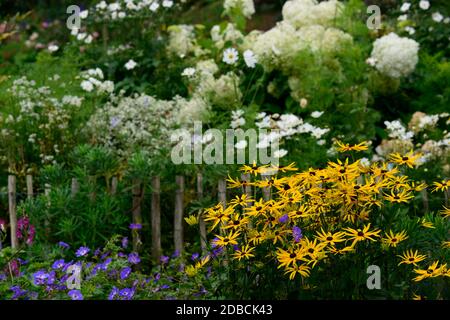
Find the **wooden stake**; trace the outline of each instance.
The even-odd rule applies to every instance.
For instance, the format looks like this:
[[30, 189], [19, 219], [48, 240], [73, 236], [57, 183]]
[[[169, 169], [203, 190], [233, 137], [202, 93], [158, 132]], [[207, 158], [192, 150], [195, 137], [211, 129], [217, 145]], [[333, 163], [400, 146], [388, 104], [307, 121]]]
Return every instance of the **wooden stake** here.
[[[269, 201], [271, 198], [271, 186], [267, 186], [269, 187], [265, 187], [262, 189], [263, 197], [264, 201]], [[271, 175], [262, 175], [262, 176], [264, 180], [268, 181], [273, 178], [272, 177]]]
[[115, 176], [113, 176], [111, 180], [111, 195], [115, 195], [117, 193], [118, 183], [118, 178]]
[[184, 198], [184, 176], [176, 176], [176, 182], [177, 186], [175, 203], [174, 224], [174, 239], [175, 251], [177, 251], [181, 254], [183, 247], [183, 220]]
[[218, 182], [218, 195], [219, 201], [222, 205], [223, 209], [225, 209], [227, 204], [226, 203], [226, 182], [224, 179], [220, 179]]
[[422, 196], [423, 206], [424, 204], [424, 209], [425, 213], [428, 213], [429, 211], [429, 201], [427, 191], [428, 190], [424, 189], [420, 192]]
[[[206, 225], [202, 215], [203, 213], [202, 211], [199, 217], [199, 221], [200, 241], [202, 250], [205, 254], [207, 247], [207, 242]], [[203, 177], [201, 173], [197, 173], [197, 196], [200, 201], [203, 197]]]
[[11, 241], [11, 246], [13, 249], [17, 249], [19, 245], [18, 243], [17, 234], [17, 222], [16, 199], [16, 177], [12, 175], [8, 175], [8, 193], [9, 211], [10, 219]]
[[[132, 193], [133, 199], [132, 222], [135, 224], [142, 224], [141, 203], [143, 198], [140, 179], [133, 179]], [[138, 252], [142, 243], [140, 237], [140, 231], [136, 229], [132, 231], [133, 251]]]
[[31, 175], [27, 175], [26, 178], [27, 196], [28, 199], [32, 199], [33, 197], [33, 177]]
[[77, 179], [78, 178], [72, 178], [71, 183], [71, 194], [72, 198], [76, 196], [76, 195], [79, 191], [79, 183]]
[[154, 259], [159, 259], [162, 251], [161, 246], [161, 218], [160, 195], [160, 178], [161, 177], [157, 176], [152, 178], [152, 194], [151, 215], [151, 219], [152, 241], [152, 255]]

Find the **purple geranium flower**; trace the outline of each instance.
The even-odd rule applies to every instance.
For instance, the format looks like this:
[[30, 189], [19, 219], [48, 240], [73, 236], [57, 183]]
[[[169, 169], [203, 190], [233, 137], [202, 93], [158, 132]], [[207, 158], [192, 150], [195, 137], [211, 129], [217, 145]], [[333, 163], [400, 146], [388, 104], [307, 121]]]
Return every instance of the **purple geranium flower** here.
[[284, 215], [279, 218], [279, 222], [282, 223], [286, 223], [289, 219], [289, 218], [288, 214], [286, 214]]
[[9, 288], [11, 289], [9, 290], [13, 291], [13, 296], [10, 298], [13, 300], [17, 299], [22, 296], [26, 294], [27, 291], [20, 288], [20, 286], [16, 285]]
[[134, 290], [130, 288], [126, 288], [121, 290], [120, 290], [119, 294], [122, 299], [127, 300], [131, 300], [134, 294]]
[[108, 299], [109, 300], [114, 300], [114, 297], [120, 293], [118, 292], [120, 292], [118, 288], [114, 287], [113, 288], [110, 293]]
[[90, 249], [87, 247], [83, 247], [83, 246], [79, 248], [76, 253], [76, 256], [79, 257], [85, 256], [89, 253]]
[[171, 287], [170, 286], [166, 284], [163, 285], [159, 288], [163, 289], [167, 289]]
[[56, 270], [59, 269], [63, 268], [65, 266], [65, 262], [64, 259], [61, 259], [57, 260], [53, 263], [52, 268]]
[[137, 264], [141, 261], [138, 253], [130, 253], [128, 257], [128, 259], [129, 263], [133, 264]]
[[120, 273], [120, 278], [123, 280], [127, 278], [128, 278], [128, 277], [131, 273], [131, 269], [130, 267], [126, 267], [122, 269]]
[[101, 266], [101, 270], [106, 271], [107, 271], [108, 266], [112, 261], [112, 259], [110, 258], [106, 259], [100, 266]]
[[44, 285], [49, 276], [50, 275], [43, 270], [41, 270], [33, 274], [33, 281], [35, 285]]
[[302, 237], [303, 237], [302, 232], [302, 231], [299, 227], [295, 226], [292, 228], [292, 232], [294, 239], [295, 242], [299, 242]]
[[172, 258], [176, 258], [180, 256], [180, 251], [179, 250], [175, 250], [173, 254], [172, 253]]
[[70, 290], [68, 293], [68, 294], [71, 298], [73, 300], [83, 300], [83, 296], [79, 290], [77, 290], [73, 289], [75, 290]]
[[168, 256], [164, 256], [164, 255], [160, 257], [160, 262], [163, 264], [167, 264], [169, 262], [169, 258]]
[[122, 246], [122, 248], [125, 248], [123, 249], [127, 248], [128, 244], [128, 239], [127, 237], [123, 237], [121, 242]]
[[62, 241], [61, 240], [58, 244], [59, 246], [65, 249], [71, 248], [70, 247], [70, 245]]
[[130, 229], [133, 230], [138, 230], [142, 229], [142, 224], [136, 223], [131, 223], [129, 226]]
[[198, 259], [199, 257], [199, 253], [194, 253], [193, 255], [192, 253], [191, 260], [193, 260], [194, 261]]

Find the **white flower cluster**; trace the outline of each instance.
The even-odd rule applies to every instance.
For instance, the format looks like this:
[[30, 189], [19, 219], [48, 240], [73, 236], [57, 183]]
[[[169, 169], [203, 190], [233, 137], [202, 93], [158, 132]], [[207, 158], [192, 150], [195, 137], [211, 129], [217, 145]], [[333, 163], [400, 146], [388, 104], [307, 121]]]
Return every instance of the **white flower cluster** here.
[[170, 0], [165, 0], [161, 2], [157, 0], [123, 0], [114, 2], [108, 4], [106, 1], [101, 1], [95, 6], [95, 10], [98, 16], [108, 19], [115, 20], [137, 15], [141, 12], [154, 13], [158, 11], [162, 7], [166, 9], [170, 8], [174, 6], [174, 1]]
[[222, 30], [220, 26], [218, 25], [213, 26], [210, 31], [211, 37], [214, 43], [217, 48], [222, 49], [227, 41], [228, 42], [236, 43], [244, 39], [244, 35], [237, 29], [235, 25], [231, 23], [227, 23], [226, 27]]
[[245, 125], [246, 121], [244, 117], [242, 116], [245, 114], [244, 110], [240, 109], [236, 110], [233, 110], [232, 113], [231, 129], [236, 129]]
[[[412, 131], [407, 131], [406, 127], [397, 120], [389, 122], [385, 121], [390, 140], [382, 140], [381, 144], [375, 148], [376, 154], [373, 160], [379, 160], [384, 159], [390, 154], [394, 152], [398, 152], [402, 154], [408, 152], [413, 149], [419, 147], [418, 151], [424, 154], [418, 163], [422, 164], [433, 159], [444, 158], [450, 156], [450, 132], [444, 129], [442, 138], [438, 140], [433, 140], [428, 138], [428, 130], [434, 130], [440, 119], [447, 119], [446, 123], [447, 127], [450, 123], [450, 118], [448, 113], [444, 113], [433, 115], [428, 115], [422, 112], [415, 112], [407, 127]], [[425, 141], [422, 143], [417, 141]]]
[[[265, 68], [270, 70], [275, 67], [282, 67], [287, 70], [291, 69], [293, 58], [297, 56], [302, 50], [309, 50], [315, 52], [331, 53], [339, 51], [347, 45], [352, 43], [352, 36], [340, 30], [331, 27], [326, 23], [326, 19], [312, 19], [307, 23], [299, 23], [288, 17], [296, 17], [297, 13], [293, 11], [292, 7], [304, 3], [313, 3], [305, 0], [307, 2], [301, 1], [288, 1], [283, 8], [283, 11], [285, 19], [277, 24], [276, 26], [264, 33], [252, 33], [245, 39], [248, 44], [244, 44], [244, 48], [250, 48], [261, 58], [261, 62]], [[322, 10], [328, 11], [331, 2], [336, 7], [341, 6], [335, 1], [331, 1], [312, 6], [318, 13]]]
[[191, 124], [196, 121], [203, 121], [207, 120], [208, 114], [210, 107], [207, 101], [201, 95], [195, 94], [189, 99], [184, 98], [177, 96], [174, 99], [174, 101], [177, 112], [176, 120], [178, 124], [182, 125], [187, 125]]
[[336, 0], [324, 1], [319, 3], [315, 0], [290, 0], [285, 3], [282, 10], [283, 19], [292, 25], [297, 28], [314, 25], [331, 26], [335, 18], [340, 15], [343, 5]]
[[189, 53], [193, 53], [197, 55], [201, 54], [201, 49], [196, 43], [195, 36], [194, 27], [190, 25], [173, 25], [168, 28], [169, 34], [169, 39], [167, 47], [168, 52], [169, 52], [183, 58], [189, 54]]
[[216, 63], [211, 59], [206, 60], [201, 60], [197, 62], [196, 67], [189, 70], [184, 70], [184, 75], [188, 77], [193, 86], [192, 96], [200, 97], [210, 105], [212, 104], [217, 105], [229, 106], [234, 104], [242, 98], [242, 93], [239, 88], [239, 76], [232, 72], [224, 74], [217, 78], [215, 76], [219, 69]]
[[114, 83], [109, 80], [101, 81], [104, 79], [104, 75], [100, 67], [95, 69], [91, 69], [84, 71], [79, 75], [83, 79], [80, 85], [83, 90], [87, 92], [92, 92], [95, 88], [98, 94], [107, 93], [112, 93], [114, 90]]
[[407, 131], [406, 127], [398, 120], [393, 120], [395, 121], [384, 121], [384, 123], [387, 129], [389, 137], [393, 139], [408, 140], [410, 140], [414, 135], [415, 134], [411, 131]]
[[225, 0], [223, 5], [225, 10], [225, 13], [230, 14], [232, 11], [237, 10], [243, 14], [246, 18], [250, 18], [255, 12], [255, 7], [253, 1], [254, 0]]
[[120, 156], [127, 157], [139, 148], [147, 152], [151, 155], [157, 154], [163, 146], [167, 145], [171, 130], [176, 127], [176, 120], [174, 114], [176, 109], [174, 101], [170, 101], [158, 100], [150, 96], [143, 94], [130, 97], [124, 97], [121, 92], [118, 96], [112, 96], [110, 100], [103, 107], [98, 109], [91, 117], [87, 124], [86, 130], [98, 143], [110, 149]]
[[414, 40], [408, 38], [400, 37], [393, 32], [378, 39], [374, 43], [371, 58], [374, 59], [375, 68], [381, 73], [392, 78], [399, 78], [411, 74], [414, 70], [418, 61], [419, 44]]
[[[318, 144], [323, 144], [321, 139], [325, 134], [329, 132], [329, 128], [322, 128], [314, 126], [309, 123], [303, 121], [303, 119], [293, 114], [285, 114], [281, 115], [277, 114], [269, 115], [264, 112], [262, 112], [257, 115], [255, 124], [257, 128], [270, 130], [267, 134], [259, 133], [259, 140], [256, 147], [260, 149], [268, 148], [274, 142], [278, 140], [282, 142], [283, 139], [293, 139], [297, 138], [299, 134], [309, 134], [318, 140]], [[232, 112], [231, 128], [235, 129], [245, 125], [244, 111], [239, 109]], [[279, 149], [275, 156], [281, 158], [287, 154], [287, 150]], [[236, 146], [236, 148], [245, 148], [244, 142]]]
[[[59, 99], [49, 86], [37, 86], [36, 81], [30, 80], [26, 77], [22, 77], [14, 80], [11, 87], [6, 90], [14, 100], [9, 103], [9, 108], [6, 113], [0, 112], [0, 126], [1, 130], [0, 149], [14, 148], [15, 143], [22, 144], [26, 142], [31, 143], [40, 157], [42, 163], [55, 163], [55, 156], [60, 152], [60, 148], [69, 140], [69, 125], [73, 115], [77, 112], [82, 103], [83, 98], [71, 95], [65, 95]], [[61, 77], [58, 74], [48, 78], [51, 81], [55, 81]], [[61, 83], [59, 87], [64, 87], [66, 83]]]

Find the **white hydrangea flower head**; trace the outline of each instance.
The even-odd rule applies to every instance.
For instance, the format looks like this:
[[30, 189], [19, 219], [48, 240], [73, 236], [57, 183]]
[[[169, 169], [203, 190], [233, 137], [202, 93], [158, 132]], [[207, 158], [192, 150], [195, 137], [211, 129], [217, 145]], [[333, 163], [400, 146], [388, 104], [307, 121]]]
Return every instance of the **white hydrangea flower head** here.
[[407, 76], [413, 72], [418, 62], [418, 57], [419, 45], [415, 40], [403, 37], [399, 37], [396, 33], [391, 33], [380, 38], [375, 41], [371, 55], [371, 58], [375, 59], [375, 67], [380, 73], [393, 78], [398, 78]]
[[224, 7], [225, 13], [229, 14], [231, 12], [234, 10], [240, 10], [241, 13], [247, 18], [251, 18], [251, 17], [255, 12], [255, 8], [253, 0], [225, 0], [224, 3]]
[[195, 51], [195, 40], [194, 27], [190, 25], [173, 25], [168, 28], [169, 34], [169, 42], [167, 48], [169, 52], [177, 55], [182, 58], [188, 54]]
[[282, 10], [283, 19], [297, 28], [314, 25], [331, 26], [335, 18], [340, 15], [343, 5], [343, 4], [336, 0], [324, 1], [319, 3], [315, 0], [290, 0], [285, 3]]

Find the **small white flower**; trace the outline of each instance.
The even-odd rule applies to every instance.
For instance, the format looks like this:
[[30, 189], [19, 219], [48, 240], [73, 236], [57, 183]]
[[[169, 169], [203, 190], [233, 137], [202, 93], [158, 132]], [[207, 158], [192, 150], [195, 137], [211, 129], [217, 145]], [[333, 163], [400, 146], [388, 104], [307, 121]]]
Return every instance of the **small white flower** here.
[[93, 84], [89, 81], [85, 80], [81, 82], [81, 88], [86, 91], [89, 92], [91, 92], [94, 88]]
[[71, 31], [71, 35], [76, 36], [78, 34], [79, 30], [78, 28], [72, 28]]
[[112, 3], [108, 5], [108, 10], [112, 12], [116, 11], [120, 9], [120, 4], [118, 3]]
[[325, 145], [326, 141], [325, 139], [320, 139], [322, 140], [318, 140], [317, 143], [317, 144], [321, 146], [324, 145]]
[[415, 29], [413, 27], [407, 26], [405, 27], [405, 31], [409, 33], [411, 35], [413, 35], [415, 33]]
[[372, 67], [376, 65], [376, 61], [377, 62], [375, 58], [371, 57], [367, 59], [366, 58], [366, 63], [371, 66], [372, 66]]
[[238, 52], [236, 49], [232, 48], [229, 48], [225, 50], [223, 54], [223, 62], [224, 62], [231, 65], [235, 64], [238, 60]]
[[432, 15], [432, 19], [436, 22], [440, 23], [444, 18], [441, 13], [437, 12], [434, 12]]
[[195, 68], [189, 67], [184, 69], [181, 75], [184, 76], [191, 77], [195, 74], [196, 70]]
[[250, 50], [246, 50], [243, 54], [244, 60], [248, 68], [254, 68], [256, 64], [258, 61], [257, 57], [254, 53], [254, 52]]
[[172, 7], [173, 5], [173, 1], [169, 0], [164, 0], [162, 4], [163, 7], [168, 8]]
[[300, 101], [300, 104], [301, 108], [306, 108], [307, 104], [308, 104], [308, 100], [304, 98], [303, 97]]
[[50, 45], [48, 48], [49, 51], [51, 52], [55, 52], [60, 48], [56, 45]]
[[285, 156], [288, 152], [287, 150], [283, 149], [278, 149], [280, 150], [276, 150], [274, 153], [274, 157], [277, 158], [281, 158]]
[[83, 38], [86, 38], [87, 34], [85, 33], [79, 33], [77, 36], [77, 40], [81, 41], [85, 39]]
[[450, 17], [447, 17], [442, 21], [446, 24], [448, 24], [450, 21]]
[[122, 11], [118, 13], [118, 18], [122, 19], [126, 17], [126, 13]]
[[325, 112], [321, 111], [323, 112], [317, 111], [315, 111], [311, 113], [311, 115], [313, 118], [317, 118], [321, 117], [321, 115]]
[[421, 0], [419, 3], [419, 7], [423, 10], [427, 10], [430, 6], [430, 2], [427, 0]]
[[152, 12], [155, 12], [159, 7], [160, 6], [159, 3], [157, 3], [156, 1], [152, 3], [149, 8]]
[[104, 0], [102, 1], [96, 5], [96, 9], [97, 8], [101, 10], [105, 9], [107, 8], [107, 4]]
[[238, 149], [245, 149], [247, 146], [247, 142], [246, 140], [242, 140], [240, 141], [235, 144], [235, 148]]
[[79, 17], [82, 19], [86, 19], [88, 16], [89, 11], [87, 10], [83, 10], [85, 11], [81, 11], [79, 14]]
[[408, 11], [411, 6], [411, 3], [407, 2], [406, 2], [404, 3], [403, 3], [400, 9], [400, 11], [404, 12]]
[[261, 112], [257, 114], [256, 119], [258, 119], [258, 120], [263, 118], [267, 115], [266, 114], [265, 112]]
[[407, 14], [402, 14], [404, 15], [400, 15], [398, 18], [398, 21], [403, 21], [407, 20]]
[[88, 35], [84, 41], [86, 44], [90, 44], [91, 43], [93, 39], [92, 35]]
[[127, 70], [131, 70], [135, 68], [137, 65], [137, 64], [134, 60], [130, 59], [125, 65], [125, 67]]
[[364, 157], [362, 159], [361, 157], [359, 164], [363, 166], [364, 167], [370, 167], [370, 160], [368, 158]]

